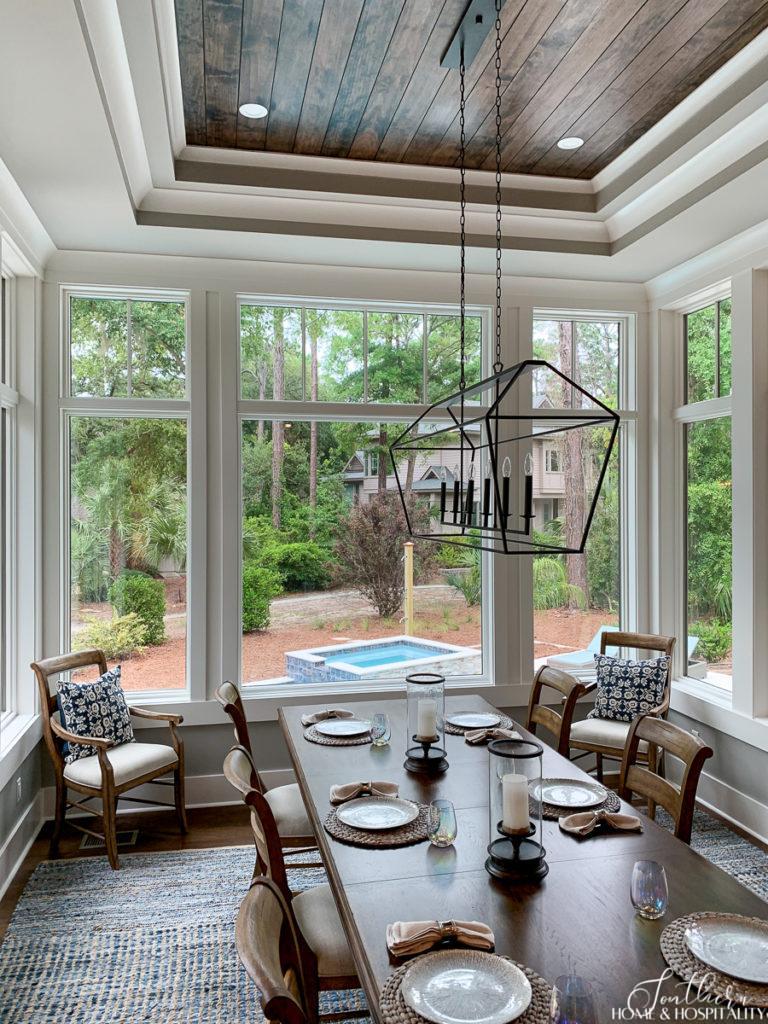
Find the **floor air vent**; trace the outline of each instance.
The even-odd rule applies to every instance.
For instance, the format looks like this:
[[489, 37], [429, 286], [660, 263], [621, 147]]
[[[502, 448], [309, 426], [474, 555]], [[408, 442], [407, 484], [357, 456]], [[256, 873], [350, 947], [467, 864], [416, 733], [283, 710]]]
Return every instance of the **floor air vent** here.
[[[135, 846], [137, 842], [139, 830], [132, 830], [122, 831], [117, 833], [117, 843], [118, 847], [124, 847]], [[85, 834], [80, 845], [80, 850], [96, 849], [106, 847], [103, 838]]]

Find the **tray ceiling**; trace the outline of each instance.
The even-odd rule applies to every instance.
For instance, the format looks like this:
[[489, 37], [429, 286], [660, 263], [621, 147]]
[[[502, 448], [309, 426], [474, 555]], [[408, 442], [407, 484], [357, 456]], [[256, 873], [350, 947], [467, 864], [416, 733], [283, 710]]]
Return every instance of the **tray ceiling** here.
[[[458, 150], [458, 71], [440, 68], [441, 57], [467, 4], [464, 0], [175, 0], [187, 144], [425, 165], [454, 166]], [[507, 171], [590, 179], [644, 133], [768, 25], [767, 0], [507, 0], [503, 8], [503, 167]], [[468, 165], [487, 170], [493, 167], [494, 99], [493, 32], [467, 72]], [[260, 102], [270, 110], [265, 120], [247, 120], [237, 110], [245, 102]], [[556, 146], [559, 138], [576, 135], [586, 140], [582, 148], [567, 153]]]

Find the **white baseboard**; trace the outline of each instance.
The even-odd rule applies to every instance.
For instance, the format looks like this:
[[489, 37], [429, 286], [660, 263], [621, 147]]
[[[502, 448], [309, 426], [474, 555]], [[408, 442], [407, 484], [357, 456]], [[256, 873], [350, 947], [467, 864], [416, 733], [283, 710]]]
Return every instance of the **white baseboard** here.
[[[208, 775], [186, 776], [186, 803], [188, 808], [230, 805], [239, 803], [241, 799], [222, 773]], [[288, 769], [266, 770], [259, 773], [267, 790], [296, 781], [293, 771]], [[153, 786], [151, 783], [128, 792], [131, 797], [172, 801], [172, 792], [168, 786]], [[46, 787], [41, 792], [42, 820], [50, 820], [54, 817], [55, 807], [55, 787]], [[121, 811], [146, 811], [157, 810], [155, 806], [124, 803], [120, 808]], [[69, 812], [68, 817], [85, 816], [80, 812]], [[99, 807], [98, 801], [94, 801], [94, 806]]]
[[38, 791], [35, 798], [22, 813], [8, 837], [0, 848], [0, 897], [1, 899], [17, 873], [36, 838], [43, 823], [42, 802], [42, 791]]
[[768, 805], [748, 796], [726, 783], [704, 772], [700, 778], [697, 796], [698, 801], [705, 807], [713, 811], [763, 843], [768, 844]]

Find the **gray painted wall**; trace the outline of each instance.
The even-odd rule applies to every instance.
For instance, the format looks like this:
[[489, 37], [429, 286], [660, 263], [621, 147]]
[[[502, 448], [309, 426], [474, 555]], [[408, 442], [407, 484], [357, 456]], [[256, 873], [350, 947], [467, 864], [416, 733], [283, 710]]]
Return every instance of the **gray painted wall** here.
[[689, 731], [695, 729], [703, 740], [713, 749], [713, 757], [705, 763], [704, 770], [707, 774], [719, 780], [763, 804], [768, 806], [768, 753], [678, 713], [670, 712], [669, 720]]
[[[12, 778], [0, 792], [0, 848], [5, 843], [22, 816], [36, 797], [41, 785], [41, 746], [39, 745], [27, 757]], [[21, 800], [17, 800], [16, 778], [22, 779], [22, 791]], [[0, 887], [3, 880], [0, 879]]]

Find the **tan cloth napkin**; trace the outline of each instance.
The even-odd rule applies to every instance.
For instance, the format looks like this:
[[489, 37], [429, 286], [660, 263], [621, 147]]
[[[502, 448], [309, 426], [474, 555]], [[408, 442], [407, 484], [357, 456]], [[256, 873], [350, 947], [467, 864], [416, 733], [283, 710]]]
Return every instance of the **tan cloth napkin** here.
[[623, 831], [642, 831], [642, 824], [640, 818], [630, 815], [607, 812], [603, 809], [592, 812], [582, 812], [559, 818], [559, 824], [561, 829], [571, 834], [582, 837], [590, 834], [601, 825], [618, 832]]
[[399, 791], [397, 783], [381, 781], [369, 781], [335, 785], [330, 787], [330, 802], [337, 805], [363, 795], [369, 795], [381, 797], [397, 797]]
[[467, 743], [475, 745], [488, 741], [510, 739], [521, 739], [520, 734], [513, 729], [495, 727], [470, 730], [466, 731], [464, 735]]
[[450, 939], [460, 945], [470, 948], [488, 951], [494, 948], [494, 934], [488, 926], [482, 923], [473, 921], [416, 921], [406, 922], [398, 921], [387, 926], [386, 939], [388, 948], [394, 956], [401, 956], [421, 953], [446, 940]]
[[317, 723], [331, 719], [347, 719], [354, 718], [354, 712], [344, 709], [329, 709], [302, 716], [302, 726], [310, 726]]

